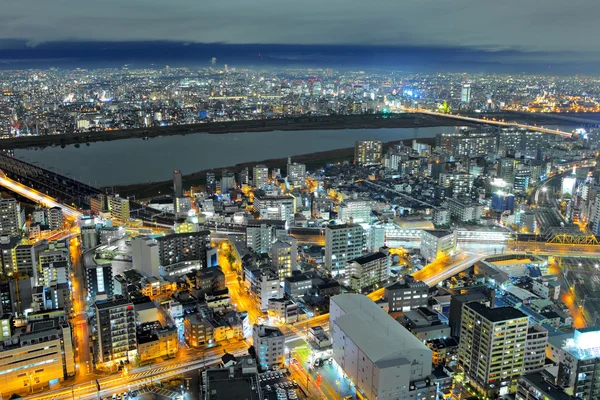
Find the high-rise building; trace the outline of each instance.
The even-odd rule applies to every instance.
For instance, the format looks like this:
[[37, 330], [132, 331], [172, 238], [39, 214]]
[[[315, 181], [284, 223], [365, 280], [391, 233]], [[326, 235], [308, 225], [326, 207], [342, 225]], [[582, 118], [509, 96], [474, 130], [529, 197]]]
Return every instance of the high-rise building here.
[[254, 210], [259, 213], [261, 219], [282, 220], [286, 221], [289, 226], [293, 225], [295, 218], [295, 198], [290, 195], [281, 196], [268, 194], [267, 195], [257, 194], [254, 198]]
[[285, 337], [279, 328], [265, 325], [261, 325], [255, 324], [253, 327], [253, 343], [256, 353], [257, 361], [262, 369], [269, 370], [276, 366], [279, 367], [283, 365], [284, 359]]
[[573, 335], [560, 344], [559, 351], [559, 369], [557, 382], [559, 386], [565, 388], [566, 393], [579, 399], [595, 399], [600, 398], [600, 380], [597, 378], [600, 370], [600, 355], [598, 351], [600, 340], [600, 330], [596, 327], [577, 329], [573, 332]]
[[118, 297], [110, 300], [96, 301], [95, 307], [97, 330], [97, 340], [96, 357], [99, 363], [117, 363], [121, 361], [133, 361], [135, 357], [137, 348], [136, 331], [136, 315], [133, 303], [123, 297]]
[[177, 198], [182, 198], [183, 196], [183, 190], [182, 175], [180, 170], [175, 170], [173, 173], [173, 179], [174, 197]]
[[109, 208], [111, 219], [117, 224], [123, 225], [129, 222], [130, 216], [130, 209], [129, 200], [116, 195], [109, 197]]
[[361, 256], [364, 245], [364, 230], [360, 225], [354, 224], [344, 224], [340, 225], [327, 225], [325, 235], [325, 269], [332, 277], [345, 276], [346, 263]]
[[475, 132], [465, 131], [458, 133], [444, 133], [436, 135], [436, 145], [440, 151], [460, 157], [468, 156], [471, 157], [479, 155], [485, 155], [495, 152], [497, 147], [497, 134], [486, 132]]
[[288, 182], [294, 186], [304, 187], [306, 183], [306, 165], [304, 164], [292, 163], [288, 157], [287, 172]]
[[464, 372], [467, 382], [480, 393], [487, 398], [495, 398], [499, 395], [504, 395], [516, 392], [519, 375], [523, 374], [527, 336], [529, 325], [529, 317], [519, 310], [512, 307], [506, 307], [490, 308], [480, 303], [470, 303], [464, 305], [462, 309], [461, 335], [460, 339], [458, 364]]
[[160, 260], [158, 243], [152, 238], [145, 236], [136, 236], [131, 240], [132, 262], [133, 269], [148, 277], [160, 277]]
[[355, 145], [354, 160], [355, 165], [374, 165], [381, 164], [382, 160], [382, 142], [377, 140], [365, 140], [363, 141], [357, 141]]
[[287, 232], [285, 226], [286, 225], [285, 221], [279, 220], [249, 220], [246, 227], [246, 241], [247, 247], [252, 249], [256, 253], [261, 254], [268, 253], [271, 249], [273, 244], [277, 238], [287, 236]]
[[87, 291], [89, 296], [94, 299], [99, 295], [104, 295], [111, 299], [114, 293], [114, 289], [112, 265], [108, 263], [90, 266], [87, 266], [85, 271], [87, 284]]
[[544, 368], [546, 359], [546, 349], [548, 341], [548, 330], [540, 325], [536, 324], [528, 327], [525, 351], [525, 356], [523, 369], [523, 373], [527, 374], [540, 371]]
[[258, 189], [267, 189], [269, 181], [268, 183], [269, 178], [268, 173], [268, 166], [262, 165], [256, 165], [253, 169], [253, 186]]
[[59, 230], [63, 228], [64, 222], [64, 218], [63, 213], [61, 208], [57, 206], [58, 207], [52, 207], [47, 210], [47, 222], [49, 230]]
[[285, 278], [291, 276], [292, 272], [296, 269], [298, 254], [297, 248], [298, 248], [297, 240], [290, 236], [284, 238], [280, 238], [273, 243], [270, 250], [270, 253], [273, 265], [276, 267], [280, 281], [283, 282]]
[[371, 399], [401, 400], [418, 399], [432, 400], [436, 398], [437, 389], [434, 376], [432, 374], [432, 351], [380, 307], [367, 297], [359, 294], [341, 294], [330, 298], [330, 333], [333, 344], [333, 358], [355, 386], [360, 398]]
[[466, 83], [462, 85], [461, 90], [461, 104], [466, 105], [470, 104], [471, 100], [471, 85], [467, 83]]
[[226, 194], [231, 190], [235, 188], [235, 174], [231, 171], [227, 170], [223, 169], [225, 170], [222, 170], [222, 174], [220, 188], [220, 193], [225, 194]]
[[467, 173], [441, 173], [439, 178], [439, 182], [442, 186], [450, 191], [445, 194], [449, 197], [456, 197], [465, 194], [469, 194], [471, 190], [473, 184], [474, 178], [471, 174]]
[[156, 241], [158, 245], [158, 250], [160, 265], [166, 266], [185, 261], [197, 261], [200, 269], [206, 268], [212, 264], [209, 259], [215, 252], [209, 252], [212, 248], [210, 244], [210, 231], [198, 231], [200, 232], [182, 233], [176, 233], [158, 237]]
[[21, 210], [20, 204], [14, 199], [0, 199], [0, 236], [20, 236], [24, 221], [24, 214]]
[[214, 171], [210, 171], [206, 173], [206, 190], [207, 194], [212, 195], [216, 194], [217, 190], [217, 182], [216, 177]]

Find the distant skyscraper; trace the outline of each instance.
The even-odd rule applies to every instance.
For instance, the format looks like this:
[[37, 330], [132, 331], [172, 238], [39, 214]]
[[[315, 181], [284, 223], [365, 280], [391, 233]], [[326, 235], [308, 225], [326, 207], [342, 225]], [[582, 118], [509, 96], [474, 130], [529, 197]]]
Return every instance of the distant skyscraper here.
[[469, 84], [464, 84], [462, 85], [461, 94], [461, 103], [465, 104], [469, 104], [471, 100], [471, 85]]
[[180, 170], [175, 170], [173, 173], [174, 198], [179, 198], [183, 197], [183, 196], [182, 175]]
[[354, 162], [357, 165], [372, 165], [381, 164], [382, 158], [382, 142], [377, 140], [368, 140], [364, 141], [357, 141], [355, 145]]

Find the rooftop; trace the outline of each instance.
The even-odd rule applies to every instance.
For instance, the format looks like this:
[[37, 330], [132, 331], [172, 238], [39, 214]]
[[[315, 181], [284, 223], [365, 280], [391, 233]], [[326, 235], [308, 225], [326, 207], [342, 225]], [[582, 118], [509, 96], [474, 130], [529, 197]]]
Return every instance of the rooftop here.
[[471, 308], [475, 312], [479, 314], [484, 318], [488, 320], [493, 323], [498, 322], [515, 319], [524, 318], [528, 317], [523, 312], [512, 307], [503, 307], [491, 308], [483, 304], [479, 303], [469, 303], [464, 306]]
[[352, 262], [356, 262], [361, 265], [369, 263], [378, 260], [387, 258], [387, 255], [381, 252], [375, 252], [357, 258], [351, 261]]
[[442, 238], [453, 234], [453, 232], [449, 230], [423, 230], [423, 232], [425, 232], [429, 234], [438, 238]]

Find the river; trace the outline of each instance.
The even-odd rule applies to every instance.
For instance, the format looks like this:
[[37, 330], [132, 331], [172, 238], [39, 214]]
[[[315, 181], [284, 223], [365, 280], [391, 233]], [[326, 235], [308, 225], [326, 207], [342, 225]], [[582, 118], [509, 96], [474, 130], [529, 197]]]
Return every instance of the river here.
[[388, 141], [416, 138], [430, 138], [439, 133], [456, 131], [456, 127], [443, 127], [322, 130], [306, 131], [279, 131], [221, 134], [198, 134], [165, 136], [147, 140], [133, 139], [91, 143], [77, 148], [72, 145], [64, 147], [48, 147], [41, 150], [25, 149], [14, 150], [17, 158], [97, 187], [158, 181], [171, 179], [173, 170], [178, 169], [187, 174], [207, 169], [231, 166], [239, 163], [271, 159], [350, 147], [358, 140], [374, 139]]

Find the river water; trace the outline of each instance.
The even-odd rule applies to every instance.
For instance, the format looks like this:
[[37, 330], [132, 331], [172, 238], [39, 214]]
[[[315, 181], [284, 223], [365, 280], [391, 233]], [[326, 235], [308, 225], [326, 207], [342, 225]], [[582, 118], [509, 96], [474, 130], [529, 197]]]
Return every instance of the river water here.
[[154, 138], [148, 140], [132, 139], [90, 143], [90, 146], [82, 145], [78, 148], [73, 146], [59, 147], [48, 147], [41, 150], [25, 149], [15, 150], [15, 156], [25, 161], [98, 187], [166, 180], [171, 179], [173, 170], [180, 169], [184, 175], [211, 168], [220, 168], [246, 162], [258, 161], [350, 147], [358, 140], [374, 139], [388, 141], [416, 138], [430, 138], [439, 133], [456, 131], [457, 127], [441, 127], [384, 129], [353, 129], [331, 130], [254, 132], [248, 133], [172, 135]]

